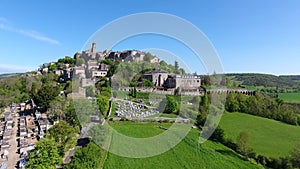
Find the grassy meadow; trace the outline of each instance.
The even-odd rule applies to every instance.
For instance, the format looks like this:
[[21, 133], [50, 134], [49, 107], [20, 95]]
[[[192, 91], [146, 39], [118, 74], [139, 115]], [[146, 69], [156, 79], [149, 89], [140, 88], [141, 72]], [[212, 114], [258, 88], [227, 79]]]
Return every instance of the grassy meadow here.
[[239, 113], [224, 113], [220, 123], [221, 128], [225, 130], [226, 137], [231, 139], [235, 141], [240, 132], [244, 131], [248, 132], [250, 143], [250, 147], [253, 148], [256, 153], [270, 157], [283, 157], [288, 156], [290, 152], [296, 145], [300, 143], [300, 126], [295, 126], [286, 124], [281, 122], [251, 115], [247, 114]]
[[288, 103], [300, 103], [300, 93], [280, 93], [279, 96], [279, 98], [283, 100]]
[[[150, 169], [157, 168], [166, 168], [178, 169], [184, 168], [211, 169], [217, 169], [222, 168], [239, 169], [241, 168], [246, 169], [261, 168], [261, 167], [248, 161], [244, 161], [241, 157], [231, 150], [221, 144], [214, 142], [208, 141], [203, 144], [198, 144], [199, 131], [193, 128], [186, 137], [177, 145], [173, 148], [166, 152], [157, 156], [146, 158], [127, 158], [118, 156], [111, 153], [107, 153], [107, 156], [102, 167], [108, 169], [116, 169], [120, 168], [124, 169], [131, 168], [129, 169], [136, 168]], [[164, 131], [156, 127], [159, 125], [166, 128], [171, 125], [168, 123], [144, 123], [122, 122], [111, 122], [111, 126], [112, 126], [118, 131], [126, 135], [134, 137], [150, 137], [158, 134]]]

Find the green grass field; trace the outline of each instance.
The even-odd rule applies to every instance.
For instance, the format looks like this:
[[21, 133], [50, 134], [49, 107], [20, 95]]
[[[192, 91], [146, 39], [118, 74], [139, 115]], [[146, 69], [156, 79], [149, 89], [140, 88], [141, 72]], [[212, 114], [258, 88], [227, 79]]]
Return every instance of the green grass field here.
[[[127, 158], [118, 156], [108, 152], [103, 168], [112, 169], [116, 169], [120, 168], [124, 169], [131, 168], [139, 168], [148, 169], [161, 168], [168, 169], [166, 168], [179, 169], [183, 168], [198, 169], [213, 169], [226, 168], [235, 169], [260, 168], [258, 165], [250, 163], [249, 161], [244, 161], [241, 157], [231, 150], [221, 144], [209, 141], [208, 141], [201, 145], [198, 144], [199, 131], [195, 129], [192, 129], [186, 138], [181, 141], [180, 143], [170, 150], [164, 153], [157, 156], [146, 158], [139, 159], [137, 158]], [[129, 136], [136, 137], [148, 137], [156, 135], [164, 131], [156, 127], [159, 125], [167, 128], [171, 124], [167, 123], [144, 123], [122, 122], [114, 122], [110, 124], [118, 131]]]
[[162, 117], [173, 118], [178, 118], [178, 115], [174, 114], [173, 114], [159, 113], [157, 114], [155, 114], [151, 116], [146, 117], [149, 118]]
[[300, 93], [280, 93], [279, 96], [279, 98], [285, 101], [285, 102], [292, 103], [300, 103]]
[[227, 138], [231, 138], [234, 142], [241, 131], [247, 131], [249, 136], [250, 143], [250, 147], [253, 148], [256, 153], [270, 157], [283, 157], [287, 156], [296, 144], [300, 143], [300, 126], [294, 126], [282, 123], [277, 121], [259, 117], [246, 114], [238, 113], [225, 113], [222, 118], [220, 124], [222, 129], [224, 129]]

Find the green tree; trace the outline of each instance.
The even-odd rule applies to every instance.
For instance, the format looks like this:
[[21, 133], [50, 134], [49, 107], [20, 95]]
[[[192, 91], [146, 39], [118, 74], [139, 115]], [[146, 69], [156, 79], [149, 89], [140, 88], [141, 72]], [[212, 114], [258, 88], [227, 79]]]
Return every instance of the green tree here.
[[115, 73], [116, 69], [117, 71], [118, 65], [116, 64], [112, 64], [114, 65], [111, 65], [109, 70], [107, 74], [107, 77], [112, 77]]
[[100, 95], [109, 98], [107, 99], [111, 98], [112, 92], [111, 91], [111, 87], [101, 87], [100, 91]]
[[85, 86], [86, 92], [86, 96], [89, 97], [95, 97], [95, 91], [94, 86], [87, 86], [86, 88]]
[[154, 58], [151, 54], [152, 53], [147, 52], [144, 59], [145, 61], [150, 62], [150, 60]]
[[57, 64], [51, 64], [53, 65], [49, 65], [48, 68], [50, 71], [57, 70]]
[[178, 114], [178, 104], [174, 97], [172, 96], [166, 96], [166, 103], [164, 113], [168, 113], [169, 114], [171, 113]]
[[63, 97], [57, 97], [57, 99], [53, 100], [50, 104], [50, 106], [48, 110], [48, 112], [49, 116], [55, 119], [61, 120], [65, 119], [65, 114], [66, 110], [67, 100]]
[[225, 139], [224, 138], [225, 134], [223, 129], [222, 129], [218, 126], [213, 132], [209, 139], [215, 141], [217, 141], [221, 143], [224, 143]]
[[248, 96], [240, 93], [238, 93], [236, 97], [237, 100], [239, 105], [239, 111], [242, 112], [246, 112], [247, 110], [247, 103], [246, 103]]
[[146, 87], [154, 87], [154, 83], [148, 80], [149, 79], [144, 79], [143, 77], [142, 82], [143, 86]]
[[71, 126], [66, 122], [64, 121], [60, 121], [60, 122], [51, 127], [48, 131], [47, 137], [53, 139], [57, 142], [59, 150], [59, 154], [62, 156], [63, 156], [65, 152], [76, 146], [78, 137], [78, 129], [75, 128]]
[[77, 117], [76, 111], [74, 105], [74, 101], [72, 100], [70, 100], [67, 105], [66, 110], [66, 120], [71, 126], [76, 127], [81, 127], [80, 124], [80, 123]]
[[110, 66], [114, 64], [113, 63], [112, 60], [108, 59], [103, 59], [105, 60], [101, 60], [100, 63], [102, 63], [106, 64]]
[[78, 66], [82, 66], [80, 65], [85, 64], [85, 60], [82, 58], [77, 58], [76, 61], [76, 65]]
[[73, 57], [76, 61], [80, 56], [80, 53], [76, 52]]
[[163, 67], [165, 67], [169, 65], [163, 60], [160, 61], [160, 66]]
[[99, 107], [100, 112], [104, 115], [106, 115], [109, 109], [109, 98], [101, 95], [99, 95], [97, 99], [97, 103]]
[[29, 160], [27, 165], [26, 168], [31, 169], [56, 169], [56, 165], [60, 165], [62, 161], [62, 158], [60, 157], [58, 149], [57, 144], [54, 140], [45, 138], [36, 143], [35, 148], [35, 149], [29, 152]]
[[42, 109], [47, 110], [50, 106], [51, 101], [52, 101], [58, 96], [59, 92], [59, 91], [58, 87], [55, 87], [51, 85], [46, 83], [47, 84], [43, 84], [41, 88], [37, 91], [39, 92], [33, 94], [33, 99], [36, 104], [42, 108]]
[[205, 95], [201, 97], [201, 99], [199, 109], [200, 112], [208, 112], [210, 103], [209, 100], [208, 94], [205, 94]]
[[[83, 127], [85, 127], [91, 120], [90, 116], [95, 114], [100, 115], [99, 105], [98, 107], [97, 103], [90, 102], [88, 99], [84, 98], [81, 98], [77, 99], [73, 99], [72, 102], [75, 102], [70, 105], [72, 110], [74, 106], [74, 110], [71, 111], [73, 117], [69, 120], [75, 120], [75, 123], [78, 119], [80, 121], [80, 125]], [[67, 116], [67, 120], [69, 117], [70, 116]], [[76, 116], [75, 114], [76, 112]]]
[[205, 125], [204, 124], [206, 120], [207, 115], [208, 115], [210, 104], [208, 94], [205, 94], [205, 95], [201, 97], [201, 100], [199, 106], [199, 112], [196, 119], [196, 125], [201, 128], [201, 127]]
[[211, 83], [210, 76], [206, 75], [207, 76], [203, 76], [201, 81], [202, 85], [207, 86], [211, 85]]
[[249, 137], [247, 132], [246, 131], [242, 131], [237, 138], [237, 142], [238, 150], [241, 154], [247, 157], [248, 153], [250, 152], [249, 143]]
[[225, 105], [225, 109], [230, 112], [235, 112], [239, 111], [239, 104], [236, 98], [235, 99], [235, 95], [234, 93], [230, 93], [227, 98], [226, 101]]
[[136, 82], [130, 82], [129, 86], [132, 87], [138, 87], [138, 83]]
[[291, 153], [291, 161], [294, 168], [300, 168], [300, 144], [296, 146]]
[[231, 78], [230, 77], [226, 77], [226, 86], [229, 87], [231, 86]]
[[134, 98], [137, 98], [137, 91], [135, 87], [130, 91], [129, 96], [130, 96]]
[[71, 163], [68, 164], [64, 167], [67, 169], [98, 169], [101, 156], [101, 149], [99, 146], [92, 142], [90, 142], [87, 146], [76, 150], [76, 151], [72, 159]]

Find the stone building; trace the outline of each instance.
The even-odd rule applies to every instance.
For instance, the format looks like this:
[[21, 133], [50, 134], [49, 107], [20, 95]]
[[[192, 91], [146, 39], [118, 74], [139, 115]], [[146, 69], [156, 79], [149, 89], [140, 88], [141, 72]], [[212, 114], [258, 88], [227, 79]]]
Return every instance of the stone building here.
[[183, 75], [175, 74], [177, 75], [168, 76], [164, 84], [164, 87], [169, 88], [173, 88], [190, 89], [195, 89], [200, 88], [201, 84], [201, 80], [200, 76], [190, 75]]
[[159, 63], [160, 61], [160, 59], [158, 57], [154, 56], [150, 61], [150, 63]]
[[142, 77], [154, 83], [154, 86], [163, 86], [163, 85], [165, 81], [168, 77], [168, 72], [164, 70], [160, 70], [154, 69], [154, 70], [146, 72], [147, 73], [144, 73]]
[[96, 70], [92, 70], [91, 72], [92, 76], [92, 78], [98, 78], [105, 77], [107, 75], [107, 71]]
[[99, 65], [97, 61], [91, 60], [90, 59], [87, 63], [87, 69], [90, 70], [94, 70], [98, 69]]
[[87, 59], [96, 59], [96, 54], [97, 56], [96, 51], [96, 43], [92, 43], [92, 48], [88, 50], [83, 51], [80, 56], [81, 57]]
[[67, 68], [69, 69], [64, 69], [62, 75], [60, 79], [60, 81], [65, 82], [72, 79], [73, 77], [73, 69], [71, 68]]
[[61, 76], [63, 73], [63, 71], [61, 70], [54, 70], [53, 73], [59, 76]]
[[109, 69], [109, 65], [107, 65], [103, 63], [99, 64], [97, 69], [94, 69], [90, 70], [91, 76], [93, 78], [99, 78], [104, 77], [106, 76]]
[[85, 67], [83, 66], [78, 66], [74, 68], [74, 75], [78, 76], [76, 77], [85, 78], [86, 76], [85, 71]]

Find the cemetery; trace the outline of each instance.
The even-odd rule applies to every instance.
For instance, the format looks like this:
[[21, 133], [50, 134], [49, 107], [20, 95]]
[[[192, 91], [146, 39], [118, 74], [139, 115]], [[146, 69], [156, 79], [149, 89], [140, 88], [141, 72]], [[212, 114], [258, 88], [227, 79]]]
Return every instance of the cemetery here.
[[124, 117], [128, 119], [141, 118], [145, 118], [159, 113], [159, 111], [154, 107], [148, 106], [142, 103], [138, 103], [125, 100], [117, 100], [116, 102], [115, 100], [116, 108], [116, 112], [115, 114], [119, 117]]

